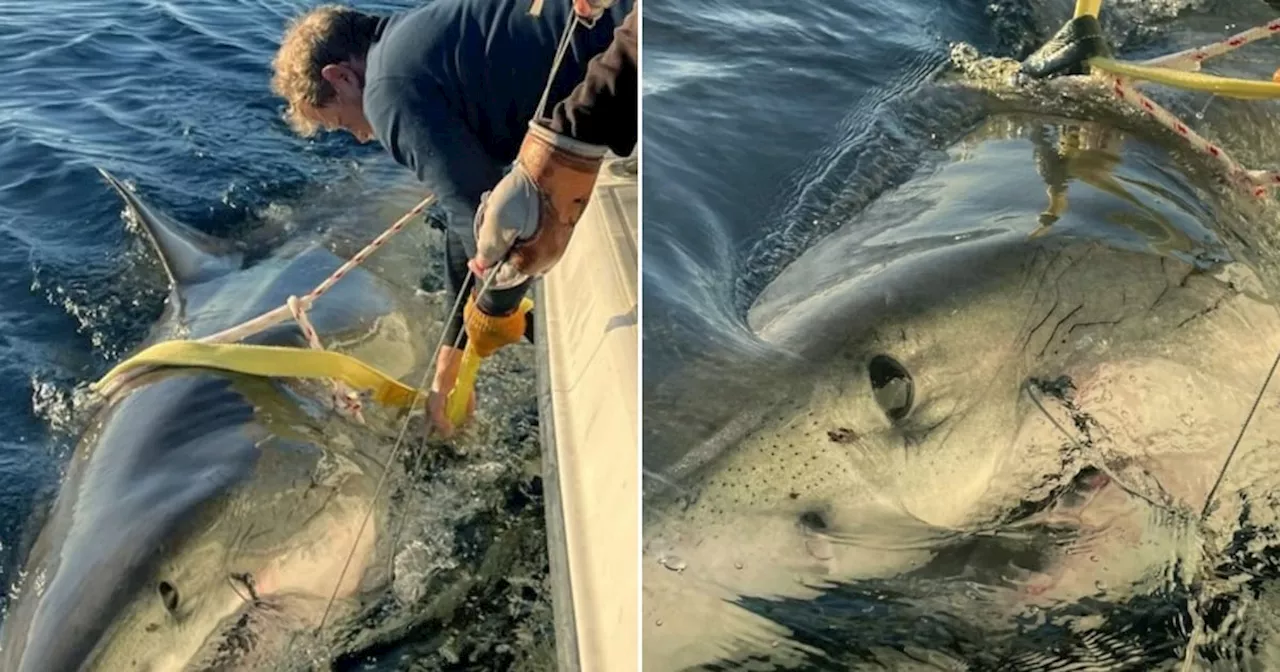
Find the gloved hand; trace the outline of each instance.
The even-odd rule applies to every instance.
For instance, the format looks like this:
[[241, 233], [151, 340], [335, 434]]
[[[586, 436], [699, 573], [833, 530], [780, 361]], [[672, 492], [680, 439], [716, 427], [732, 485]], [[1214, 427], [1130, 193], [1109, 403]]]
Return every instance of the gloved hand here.
[[500, 260], [507, 259], [492, 287], [498, 289], [513, 287], [528, 278], [542, 275], [561, 258], [591, 195], [606, 148], [582, 142], [557, 134], [535, 122], [531, 122], [513, 168], [492, 190], [483, 196], [475, 218], [477, 253], [468, 265], [481, 278]]
[[1112, 55], [1111, 49], [1102, 32], [1100, 23], [1095, 16], [1087, 15], [1070, 19], [1060, 30], [1035, 52], [1021, 63], [1020, 73], [1034, 79], [1046, 79], [1053, 76], [1087, 74], [1086, 62], [1092, 57]]
[[573, 0], [573, 8], [575, 13], [584, 20], [589, 22], [593, 22], [602, 16], [604, 12], [614, 4], [616, 0]]
[[519, 342], [524, 337], [526, 325], [526, 316], [529, 304], [524, 302], [511, 314], [503, 316], [488, 315], [475, 304], [475, 293], [471, 294], [464, 308], [464, 327], [470, 344], [480, 358], [487, 358], [501, 348]]

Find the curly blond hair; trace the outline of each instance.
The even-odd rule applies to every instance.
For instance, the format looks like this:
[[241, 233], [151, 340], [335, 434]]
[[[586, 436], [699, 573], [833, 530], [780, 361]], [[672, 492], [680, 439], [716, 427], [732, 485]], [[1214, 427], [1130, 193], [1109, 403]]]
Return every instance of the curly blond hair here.
[[336, 94], [332, 86], [320, 73], [325, 66], [358, 58], [363, 59], [372, 43], [379, 17], [363, 13], [342, 5], [330, 4], [316, 7], [290, 21], [273, 62], [272, 91], [287, 101], [285, 117], [291, 127], [302, 136], [310, 137], [320, 129], [313, 116], [314, 111], [330, 102]]

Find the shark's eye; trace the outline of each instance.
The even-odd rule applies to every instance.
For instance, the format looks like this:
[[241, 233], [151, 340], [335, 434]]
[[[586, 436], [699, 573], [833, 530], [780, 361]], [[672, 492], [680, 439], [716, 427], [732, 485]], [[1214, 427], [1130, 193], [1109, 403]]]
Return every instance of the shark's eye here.
[[875, 355], [868, 364], [868, 372], [873, 393], [877, 402], [890, 420], [896, 422], [907, 416], [911, 409], [914, 399], [914, 386], [911, 376], [899, 362], [886, 355]]
[[160, 581], [157, 587], [158, 593], [166, 609], [172, 614], [176, 614], [179, 596], [175, 587], [169, 581]]

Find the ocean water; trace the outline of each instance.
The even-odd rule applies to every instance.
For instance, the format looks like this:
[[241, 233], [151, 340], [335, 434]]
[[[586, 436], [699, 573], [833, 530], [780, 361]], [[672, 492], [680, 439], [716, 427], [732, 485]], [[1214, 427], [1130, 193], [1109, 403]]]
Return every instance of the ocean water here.
[[[787, 265], [852, 221], [876, 229], [865, 234], [842, 230], [840, 242], [870, 237], [885, 245], [982, 235], [1011, 228], [1033, 229], [1047, 189], [1032, 159], [1038, 133], [1063, 134], [1065, 120], [985, 119], [981, 111], [927, 94], [932, 81], [947, 68], [951, 44], [965, 42], [985, 55], [1022, 58], [1057, 30], [1075, 3], [1064, 0], [898, 0], [874, 3], [664, 2], [646, 5], [643, 59], [644, 451], [647, 490], [679, 510], [699, 495], [685, 457], [706, 449], [705, 460], [732, 454], [735, 444], [722, 442], [761, 388], [770, 388], [768, 350], [760, 348], [747, 323], [747, 310]], [[827, 585], [818, 571], [795, 579], [827, 588], [820, 599], [807, 602], [769, 594], [741, 596], [753, 613], [775, 616], [790, 633], [759, 634], [746, 622], [669, 635], [683, 643], [721, 635], [722, 669], [773, 669], [768, 652], [810, 646], [809, 669], [876, 669], [873, 652], [905, 647], [912, 662], [891, 669], [1149, 669], [1101, 652], [1095, 661], [1003, 658], [1003, 667], [966, 646], [965, 614], [920, 610], [843, 585]], [[1178, 148], [1150, 134], [1103, 151], [1102, 161], [1114, 161], [1135, 198], [1127, 206], [1081, 183], [1072, 186], [1068, 218], [1058, 230], [1110, 246], [1205, 258], [1224, 253], [1216, 237], [1225, 235], [1199, 195], [1200, 179], [1168, 155]], [[1104, 3], [1105, 30], [1125, 59], [1155, 56], [1215, 41], [1277, 17], [1263, 2], [1108, 2]], [[1165, 90], [1153, 95], [1174, 112], [1207, 132], [1249, 167], [1276, 168], [1277, 105]], [[968, 203], [954, 184], [955, 221], [926, 231], [904, 215], [862, 215], [905, 182], [971, 160], [989, 173], [969, 173], [988, 201]], [[1214, 73], [1268, 80], [1277, 63], [1280, 45], [1264, 42], [1214, 64]], [[654, 552], [644, 563], [646, 575], [693, 575], [694, 567]], [[1167, 620], [1161, 604], [1150, 604], [1151, 623], [1130, 622], [1131, 631], [1163, 626], [1186, 640], [1189, 622]], [[1044, 633], [1027, 650], [1051, 650], [1058, 642]], [[668, 623], [645, 623], [646, 637], [663, 635]], [[737, 557], [735, 570], [769, 559]], [[734, 582], [734, 568], [707, 580]], [[661, 582], [699, 591], [694, 580]], [[930, 658], [931, 645], [951, 653]], [[1144, 220], [1154, 202], [1160, 215]], [[1217, 661], [1229, 670], [1229, 653]]]
[[[307, 140], [293, 135], [281, 118], [282, 103], [269, 90], [270, 62], [287, 19], [314, 3], [248, 0], [215, 3], [136, 0], [59, 2], [0, 2], [0, 180], [0, 427], [0, 583], [9, 586], [16, 578], [17, 554], [34, 508], [52, 498], [82, 419], [75, 415], [75, 400], [83, 388], [136, 346], [161, 311], [166, 291], [163, 272], [139, 237], [124, 226], [121, 203], [95, 170], [102, 167], [136, 185], [148, 204], [209, 234], [242, 240], [261, 249], [301, 228], [343, 228], [357, 215], [342, 211], [343, 198], [357, 200], [365, 220], [347, 242], [350, 254], [415, 201], [407, 176], [376, 144], [360, 145], [344, 133]], [[542, 579], [545, 571], [537, 472], [525, 463], [537, 460], [536, 412], [529, 406], [502, 470], [520, 475], [489, 480], [490, 493], [455, 493], [458, 502], [496, 502], [501, 519], [472, 524], [457, 548], [483, 547], [494, 530], [523, 532], [512, 548], [524, 568], [497, 582], [482, 580], [449, 628], [434, 626], [410, 632], [408, 648], [392, 642], [357, 660], [373, 669], [416, 669], [470, 669], [506, 666], [536, 655], [528, 641], [549, 639], [550, 609]], [[421, 260], [421, 282], [428, 290], [440, 287], [439, 260], [428, 254]], [[419, 4], [410, 2], [355, 2], [362, 10], [389, 11]], [[302, 207], [327, 195], [329, 206]]]

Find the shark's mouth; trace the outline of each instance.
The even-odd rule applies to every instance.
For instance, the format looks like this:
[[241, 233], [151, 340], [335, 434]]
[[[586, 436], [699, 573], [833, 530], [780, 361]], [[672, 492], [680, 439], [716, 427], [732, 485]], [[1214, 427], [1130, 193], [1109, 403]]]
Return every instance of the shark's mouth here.
[[1185, 513], [1191, 502], [1180, 502], [1177, 497], [1168, 491], [1158, 478], [1124, 450], [1114, 444], [1112, 437], [1122, 435], [1078, 400], [1080, 396], [1075, 383], [1070, 376], [1062, 375], [1052, 379], [1029, 378], [1024, 389], [1039, 413], [1051, 423], [1060, 434], [1064, 443], [1064, 451], [1070, 453], [1072, 459], [1084, 461], [1088, 465], [1084, 469], [1099, 472], [1115, 486], [1153, 508], [1180, 515]]
[[239, 610], [223, 621], [220, 626], [206, 641], [192, 661], [185, 669], [189, 672], [226, 672], [234, 670], [272, 669], [288, 656], [294, 638], [290, 634], [304, 629], [306, 624], [299, 617], [299, 605], [291, 604], [292, 600], [265, 599], [254, 597]]
[[[861, 669], [856, 662], [878, 663], [894, 670], [895, 650], [917, 661], [924, 651], [940, 654], [939, 660], [955, 656], [978, 669], [1148, 669], [1148, 664], [1166, 660], [1178, 643], [1175, 636], [1187, 603], [1178, 585], [1146, 591], [1130, 586], [1104, 586], [1094, 580], [1093, 571], [1129, 551], [1129, 536], [1151, 510], [1095, 465], [1086, 465], [1041, 499], [1029, 500], [986, 529], [951, 537], [935, 547], [928, 563], [893, 578], [824, 583], [817, 599], [797, 600], [742, 596], [736, 604], [785, 627], [792, 633], [793, 643], [815, 652], [801, 669]], [[740, 669], [730, 665], [707, 669]]]
[[1112, 479], [1095, 467], [1089, 466], [1082, 469], [1067, 483], [1055, 489], [1044, 499], [1025, 502], [992, 529], [966, 535], [939, 548], [927, 564], [907, 574], [907, 578], [971, 582], [978, 585], [1007, 588], [1026, 595], [1040, 595], [1052, 589], [1060, 578], [1063, 557], [1078, 551], [1098, 529], [1081, 515], [1100, 495], [1109, 494], [1115, 488]]

